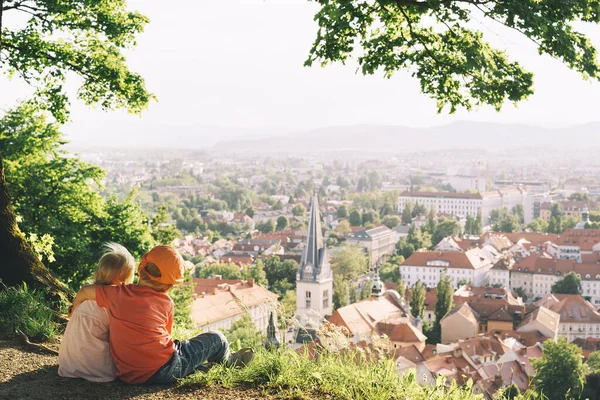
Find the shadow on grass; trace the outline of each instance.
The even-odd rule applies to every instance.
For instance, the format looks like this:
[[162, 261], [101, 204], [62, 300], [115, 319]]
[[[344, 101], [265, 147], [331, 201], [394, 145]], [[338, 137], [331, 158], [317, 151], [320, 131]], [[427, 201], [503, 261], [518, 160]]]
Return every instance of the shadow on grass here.
[[47, 400], [56, 399], [126, 399], [152, 397], [152, 394], [157, 394], [156, 398], [174, 398], [189, 392], [192, 388], [180, 388], [173, 386], [155, 385], [151, 386], [129, 385], [118, 381], [107, 383], [99, 383], [91, 382], [81, 379], [65, 378], [58, 376], [56, 364], [52, 366], [44, 366], [37, 370], [16, 375], [5, 382], [0, 382], [0, 399], [42, 399]]

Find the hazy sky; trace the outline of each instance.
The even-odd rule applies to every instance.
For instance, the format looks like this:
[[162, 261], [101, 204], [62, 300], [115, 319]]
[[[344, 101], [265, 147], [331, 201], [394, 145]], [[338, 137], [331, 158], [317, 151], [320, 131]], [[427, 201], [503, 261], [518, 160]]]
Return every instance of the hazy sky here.
[[[401, 71], [389, 81], [380, 75], [365, 77], [356, 73], [356, 64], [306, 68], [302, 66], [317, 31], [313, 18], [317, 5], [306, 0], [212, 0], [167, 2], [152, 0], [130, 0], [129, 4], [149, 17], [151, 21], [145, 33], [140, 36], [138, 47], [127, 54], [131, 67], [146, 78], [149, 89], [159, 98], [141, 118], [118, 112], [107, 113], [89, 109], [75, 100], [72, 115], [73, 123], [67, 130], [85, 136], [87, 128], [100, 129], [117, 124], [135, 128], [150, 124], [299, 129], [333, 125], [363, 124], [367, 123], [418, 126], [436, 125], [456, 120], [473, 120], [515, 122], [549, 125], [554, 123], [573, 124], [599, 120], [600, 82], [584, 82], [579, 75], [551, 58], [538, 56], [533, 44], [516, 33], [489, 22], [477, 23], [493, 44], [506, 48], [512, 58], [518, 60], [535, 73], [535, 95], [517, 109], [508, 104], [500, 114], [489, 108], [484, 108], [472, 113], [460, 112], [452, 116], [436, 114], [435, 102], [419, 93], [418, 82]], [[6, 107], [28, 92], [23, 85], [0, 76], [0, 107]], [[585, 27], [596, 45], [600, 46], [600, 27]]]

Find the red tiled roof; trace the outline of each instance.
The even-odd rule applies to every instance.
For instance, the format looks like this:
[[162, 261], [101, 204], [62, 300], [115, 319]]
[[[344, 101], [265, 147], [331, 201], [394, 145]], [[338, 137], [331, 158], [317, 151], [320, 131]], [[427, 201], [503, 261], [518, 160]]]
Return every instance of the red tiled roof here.
[[400, 265], [403, 266], [427, 266], [428, 262], [437, 260], [450, 262], [448, 268], [453, 268], [476, 269], [466, 253], [453, 251], [446, 252], [436, 251], [418, 251], [413, 254]]
[[600, 229], [566, 229], [556, 243], [562, 246], [578, 246], [582, 250], [587, 251], [591, 251], [594, 245], [600, 243]]
[[261, 304], [270, 303], [274, 306], [278, 296], [250, 280], [245, 281], [233, 280], [207, 279], [194, 278], [194, 290], [195, 296], [192, 306], [192, 318], [197, 326], [201, 326], [225, 319], [246, 312], [246, 308], [250, 308]]

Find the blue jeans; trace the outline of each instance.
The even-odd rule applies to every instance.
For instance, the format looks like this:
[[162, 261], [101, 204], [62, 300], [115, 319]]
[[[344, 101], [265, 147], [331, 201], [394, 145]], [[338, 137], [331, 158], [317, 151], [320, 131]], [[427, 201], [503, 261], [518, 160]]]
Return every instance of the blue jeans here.
[[210, 362], [220, 363], [226, 361], [229, 357], [230, 351], [228, 341], [221, 332], [216, 331], [214, 332], [204, 332], [193, 338], [181, 342], [175, 339], [175, 351], [170, 361], [161, 367], [145, 384], [168, 384], [175, 383], [177, 379], [185, 377], [191, 374], [207, 361]]

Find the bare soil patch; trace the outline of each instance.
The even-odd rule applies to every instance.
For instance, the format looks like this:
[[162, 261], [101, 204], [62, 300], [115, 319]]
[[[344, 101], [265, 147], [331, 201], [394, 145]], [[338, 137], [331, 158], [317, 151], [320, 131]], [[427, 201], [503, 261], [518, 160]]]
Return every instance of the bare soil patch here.
[[192, 399], [223, 400], [245, 399], [254, 400], [267, 400], [276, 398], [253, 389], [235, 389], [219, 387], [202, 387], [144, 386], [128, 385], [122, 382], [102, 383], [94, 383], [79, 379], [63, 378], [58, 376], [58, 356], [43, 352], [31, 351], [16, 341], [0, 340], [0, 399], [41, 399], [45, 400], [64, 399], [84, 399], [88, 400], [101, 399]]

